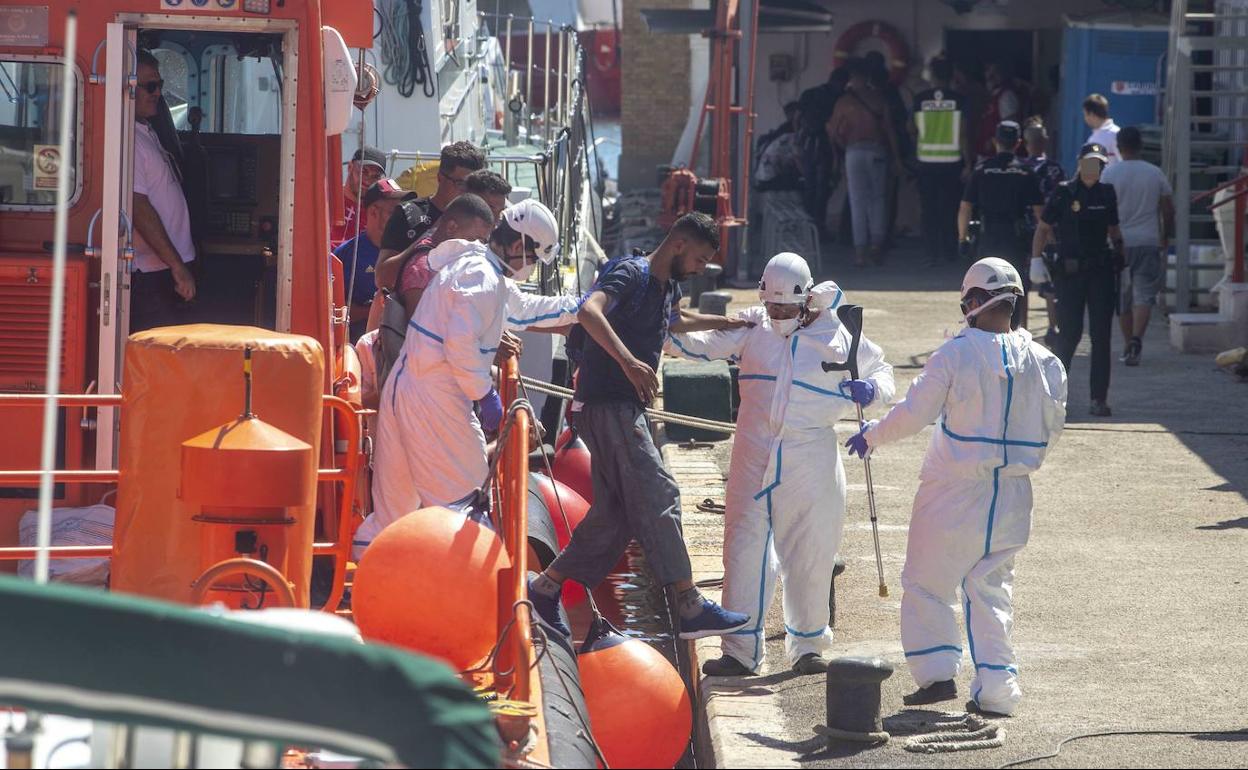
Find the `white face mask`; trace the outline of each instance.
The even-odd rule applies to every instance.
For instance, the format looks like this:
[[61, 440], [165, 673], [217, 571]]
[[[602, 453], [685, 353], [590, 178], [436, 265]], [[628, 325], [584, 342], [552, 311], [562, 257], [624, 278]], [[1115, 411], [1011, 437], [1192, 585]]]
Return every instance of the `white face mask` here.
[[789, 319], [778, 320], [776, 319], [769, 319], [772, 332], [780, 336], [785, 337], [791, 336], [800, 327], [801, 321], [800, 316]]
[[511, 275], [512, 279], [519, 283], [524, 283], [531, 277], [537, 266], [537, 262], [530, 262], [518, 270], [513, 270]]

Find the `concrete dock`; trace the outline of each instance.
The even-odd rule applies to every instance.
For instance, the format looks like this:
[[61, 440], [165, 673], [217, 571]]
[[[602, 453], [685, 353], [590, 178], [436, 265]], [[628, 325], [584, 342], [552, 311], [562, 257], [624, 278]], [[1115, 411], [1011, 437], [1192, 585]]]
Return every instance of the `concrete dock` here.
[[[1034, 480], [1033, 537], [1017, 561], [1015, 631], [1024, 699], [1015, 717], [1002, 721], [1007, 735], [1002, 748], [934, 755], [905, 752], [903, 735], [880, 747], [829, 743], [811, 730], [825, 721], [825, 678], [793, 675], [785, 660], [779, 600], [767, 618], [768, 659], [761, 677], [701, 680], [702, 708], [699, 765], [725, 767], [992, 767], [1053, 751], [1061, 738], [1101, 730], [1236, 730], [1248, 727], [1248, 579], [1248, 385], [1215, 368], [1211, 356], [1180, 355], [1168, 349], [1165, 319], [1157, 315], [1146, 339], [1142, 366], [1130, 369], [1116, 360], [1122, 342], [1115, 325], [1110, 419], [1089, 417], [1087, 339], [1072, 365], [1067, 430]], [[881, 654], [897, 668], [883, 688], [885, 727], [899, 734], [915, 727], [934, 712], [903, 709], [901, 697], [915, 688], [902, 656], [899, 633], [900, 573], [904, 558], [910, 510], [929, 430], [874, 454], [873, 462], [888, 599], [879, 599], [861, 461], [846, 460], [849, 501], [843, 551], [849, 569], [837, 582], [838, 611], [833, 655]], [[930, 353], [960, 328], [957, 294], [962, 268], [921, 268], [918, 258], [902, 251], [883, 267], [859, 270], [843, 267], [833, 275], [853, 303], [865, 305], [865, 334], [882, 346], [895, 369], [900, 399]], [[1236, 736], [1141, 736], [1097, 738], [1071, 743], [1055, 758], [1029, 767], [1248, 767], [1248, 734]], [[695, 505], [708, 496], [721, 503], [731, 441], [688, 448], [670, 444], [663, 449], [682, 486], [686, 531], [697, 579], [712, 587], [721, 576], [722, 515], [697, 512]], [[961, 711], [969, 689], [970, 666], [963, 666], [958, 698], [935, 708]], [[698, 643], [699, 660], [718, 656], [718, 638]], [[757, 301], [756, 291], [735, 292], [733, 310]], [[1045, 315], [1033, 307], [1029, 325], [1043, 334]], [[873, 404], [869, 417], [884, 412]]]

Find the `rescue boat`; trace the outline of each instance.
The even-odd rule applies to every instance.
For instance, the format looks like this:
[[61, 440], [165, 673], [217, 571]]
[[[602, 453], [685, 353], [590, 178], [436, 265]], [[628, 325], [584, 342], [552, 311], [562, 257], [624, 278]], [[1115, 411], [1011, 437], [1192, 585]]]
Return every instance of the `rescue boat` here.
[[[343, 0], [43, 0], [0, 10], [0, 157], [0, 403], [6, 439], [0, 446], [0, 570], [29, 573], [44, 553], [56, 578], [89, 586], [42, 585], [0, 576], [6, 616], [0, 688], [8, 766], [52, 766], [62, 748], [90, 766], [346, 766], [374, 760], [410, 766], [589, 766], [603, 762], [589, 722], [572, 646], [533, 617], [525, 595], [528, 571], [542, 567], [529, 536], [554, 524], [529, 522], [529, 429], [539, 414], [521, 393], [515, 359], [504, 367], [500, 387], [509, 409], [493, 474], [482, 484], [493, 502], [480, 522], [497, 544], [490, 605], [473, 608], [492, 643], [479, 659], [454, 662], [373, 641], [351, 622], [352, 534], [367, 508], [369, 446], [358, 359], [348, 342], [345, 267], [328, 253], [329, 230], [340, 213], [342, 157], [352, 131], [371, 139], [389, 84], [374, 45], [374, 8]], [[556, 211], [564, 228], [564, 264], [544, 272], [533, 291], [575, 291], [596, 264], [583, 56], [574, 30], [549, 30], [541, 45], [560, 53], [540, 68], [541, 108], [531, 106], [538, 88], [506, 67], [496, 21], [457, 2], [424, 9], [422, 29], [447, 29], [439, 46], [407, 37], [385, 55], [432, 53], [423, 76], [437, 82], [388, 113], [436, 130], [426, 144], [383, 143], [394, 175], [432, 158], [441, 142], [467, 138], [486, 147], [489, 164]], [[155, 128], [193, 208], [202, 322], [128, 334], [134, 249], [132, 175], [137, 52], [154, 51], [166, 86]], [[63, 345], [49, 358], [54, 288], [63, 280]], [[54, 468], [41, 468], [41, 422], [55, 406]], [[32, 516], [41, 480], [52, 480], [51, 533]], [[65, 239], [54, 234], [60, 178], [68, 179]], [[313, 574], [327, 575], [328, 591], [312, 612]], [[70, 140], [58, 145], [60, 108], [68, 101]], [[396, 3], [378, 0], [383, 28]], [[59, 276], [52, 253], [69, 252]], [[534, 374], [550, 377], [550, 357]], [[441, 566], [454, 574], [456, 551]], [[40, 530], [54, 545], [35, 547]]]

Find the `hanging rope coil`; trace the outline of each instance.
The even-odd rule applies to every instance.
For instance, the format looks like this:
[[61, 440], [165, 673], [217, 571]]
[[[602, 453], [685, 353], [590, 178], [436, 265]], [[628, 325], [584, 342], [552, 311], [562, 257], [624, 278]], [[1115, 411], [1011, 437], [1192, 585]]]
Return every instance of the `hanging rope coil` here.
[[381, 59], [384, 66], [383, 76], [386, 83], [393, 85], [404, 98], [411, 98], [418, 85], [425, 96], [431, 98], [435, 96], [436, 90], [428, 57], [427, 44], [421, 19], [423, 0], [386, 0], [380, 7], [381, 23]]

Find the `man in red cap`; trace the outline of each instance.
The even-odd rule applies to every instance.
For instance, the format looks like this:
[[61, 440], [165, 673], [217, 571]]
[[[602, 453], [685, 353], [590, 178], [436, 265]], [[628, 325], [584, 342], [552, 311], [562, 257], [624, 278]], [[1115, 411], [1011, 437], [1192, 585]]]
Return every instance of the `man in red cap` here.
[[[344, 224], [340, 227], [331, 225], [331, 247], [335, 247], [356, 236], [356, 220], [360, 207], [360, 199], [364, 192], [384, 176], [386, 156], [379, 150], [369, 146], [363, 146], [355, 152], [348, 166], [347, 177], [344, 183]], [[362, 233], [365, 224], [360, 223], [359, 228]]]

